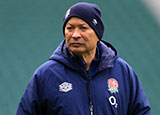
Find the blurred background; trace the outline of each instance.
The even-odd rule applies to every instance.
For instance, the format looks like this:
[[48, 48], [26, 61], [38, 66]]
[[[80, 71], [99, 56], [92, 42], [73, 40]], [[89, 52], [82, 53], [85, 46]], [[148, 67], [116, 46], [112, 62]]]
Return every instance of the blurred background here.
[[[82, 0], [0, 0], [0, 115], [15, 115], [18, 104], [23, 93], [30, 78], [37, 67], [38, 67], [47, 60], [58, 45], [64, 38], [62, 31], [63, 17], [68, 8], [73, 4], [82, 1]], [[83, 0], [84, 1], [98, 4], [101, 8], [104, 22], [106, 28], [105, 33], [103, 39], [109, 42], [115, 46], [119, 52], [120, 57], [126, 60], [133, 68], [137, 74], [142, 84], [151, 105], [152, 109], [152, 115], [159, 115], [159, 102], [160, 92], [159, 85], [160, 79], [159, 75], [160, 67], [159, 68], [160, 62], [160, 16], [160, 5], [159, 0]]]

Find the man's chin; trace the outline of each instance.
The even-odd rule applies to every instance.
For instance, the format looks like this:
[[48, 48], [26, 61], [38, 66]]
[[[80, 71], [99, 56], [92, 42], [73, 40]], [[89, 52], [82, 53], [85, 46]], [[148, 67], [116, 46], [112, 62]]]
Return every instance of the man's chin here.
[[79, 49], [73, 48], [75, 49], [72, 49], [70, 50], [72, 54], [77, 55], [81, 55], [85, 52]]

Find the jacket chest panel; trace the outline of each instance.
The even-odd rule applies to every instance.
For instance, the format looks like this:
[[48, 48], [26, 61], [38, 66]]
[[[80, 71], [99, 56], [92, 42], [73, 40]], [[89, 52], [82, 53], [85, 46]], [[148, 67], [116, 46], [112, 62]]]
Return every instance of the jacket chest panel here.
[[[56, 83], [51, 82], [49, 83], [52, 83], [52, 86], [48, 92], [50, 96], [48, 98], [51, 103], [51, 108], [60, 107], [62, 107], [62, 111], [67, 114], [70, 113], [89, 114], [89, 103], [87, 87], [87, 81], [80, 76], [79, 74], [70, 72], [69, 74], [65, 74], [57, 77]], [[120, 102], [120, 101], [122, 97], [121, 91], [122, 89], [121, 82], [116, 75], [113, 75], [107, 72], [105, 72], [97, 75], [97, 76], [90, 80], [90, 94], [93, 105], [94, 113], [95, 114], [101, 113], [104, 114], [110, 113], [112, 111], [115, 115], [118, 111], [119, 107], [120, 107], [122, 102]], [[46, 85], [49, 86], [49, 85], [50, 84]], [[56, 91], [55, 89], [56, 86]]]

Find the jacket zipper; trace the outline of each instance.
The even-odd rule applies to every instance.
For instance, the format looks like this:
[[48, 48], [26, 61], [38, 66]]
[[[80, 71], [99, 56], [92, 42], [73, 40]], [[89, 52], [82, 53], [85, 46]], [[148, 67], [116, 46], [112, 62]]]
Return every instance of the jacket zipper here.
[[87, 89], [89, 101], [90, 115], [93, 115], [93, 106], [91, 98], [90, 87], [90, 81], [91, 79], [88, 71], [87, 70], [88, 76], [87, 85]]

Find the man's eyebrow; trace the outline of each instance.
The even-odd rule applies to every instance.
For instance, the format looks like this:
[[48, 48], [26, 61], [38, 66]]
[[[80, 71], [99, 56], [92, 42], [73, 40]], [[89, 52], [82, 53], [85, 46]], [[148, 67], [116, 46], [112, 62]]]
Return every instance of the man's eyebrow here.
[[[79, 24], [79, 26], [88, 25], [85, 23], [81, 23], [83, 24]], [[67, 22], [68, 25], [73, 26], [74, 26], [74, 24], [68, 23]]]
[[67, 25], [73, 26], [73, 24], [67, 23]]
[[87, 25], [86, 23], [82, 23], [84, 24], [80, 24], [80, 26]]

